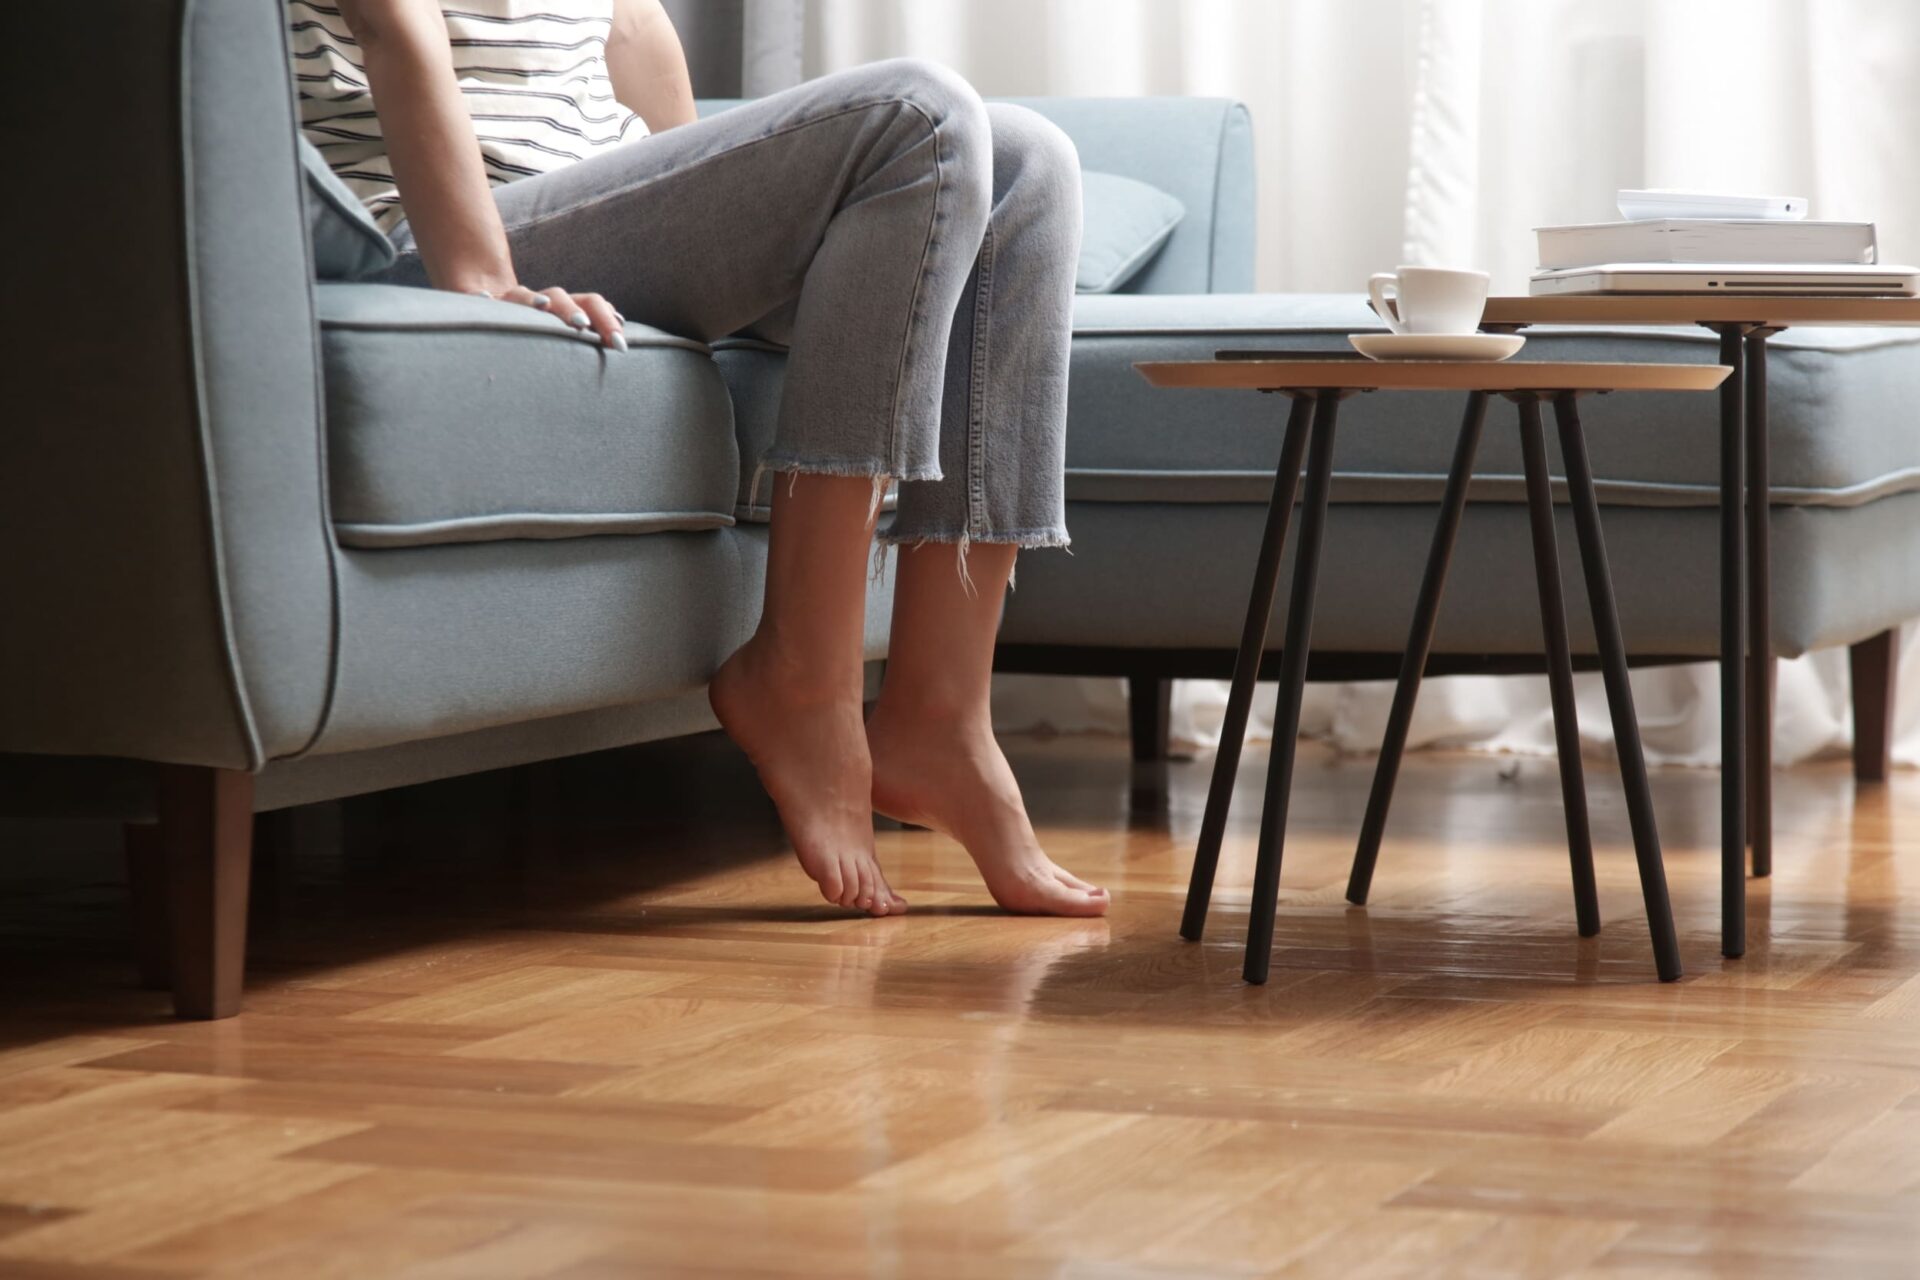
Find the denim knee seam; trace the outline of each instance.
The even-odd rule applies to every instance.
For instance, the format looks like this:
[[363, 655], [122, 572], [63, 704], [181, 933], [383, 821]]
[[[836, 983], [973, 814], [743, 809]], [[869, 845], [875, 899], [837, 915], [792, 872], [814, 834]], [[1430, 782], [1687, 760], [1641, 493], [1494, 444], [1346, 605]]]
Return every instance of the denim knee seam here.
[[983, 235], [977, 263], [977, 278], [968, 397], [965, 527], [969, 533], [984, 531], [986, 520], [985, 463], [986, 393], [990, 372], [991, 313], [997, 242], [990, 222]]
[[938, 246], [938, 230], [942, 215], [942, 202], [946, 192], [946, 173], [941, 153], [943, 141], [938, 121], [917, 104], [901, 99], [901, 103], [921, 116], [929, 128], [933, 146], [934, 190], [919, 272], [916, 276], [908, 313], [908, 329], [902, 340], [896, 371], [889, 419], [887, 452], [889, 460], [898, 468], [901, 407], [901, 396], [911, 353], [921, 338], [924, 326], [922, 299], [928, 264]]

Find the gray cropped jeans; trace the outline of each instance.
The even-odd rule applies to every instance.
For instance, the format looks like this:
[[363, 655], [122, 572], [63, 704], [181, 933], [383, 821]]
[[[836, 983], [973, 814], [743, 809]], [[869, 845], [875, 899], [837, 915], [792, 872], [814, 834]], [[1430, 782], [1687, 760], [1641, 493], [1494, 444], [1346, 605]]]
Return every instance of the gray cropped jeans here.
[[[933, 64], [900, 59], [845, 71], [494, 190], [522, 282], [603, 293], [627, 318], [705, 341], [747, 330], [790, 347], [775, 442], [757, 465], [764, 470], [897, 479], [902, 483], [890, 541], [1065, 546], [1063, 477], [1068, 348], [1081, 219], [1078, 161], [1071, 142], [1045, 119], [1019, 107], [985, 104], [962, 78]], [[405, 224], [394, 235], [403, 255], [389, 278], [425, 282]]]

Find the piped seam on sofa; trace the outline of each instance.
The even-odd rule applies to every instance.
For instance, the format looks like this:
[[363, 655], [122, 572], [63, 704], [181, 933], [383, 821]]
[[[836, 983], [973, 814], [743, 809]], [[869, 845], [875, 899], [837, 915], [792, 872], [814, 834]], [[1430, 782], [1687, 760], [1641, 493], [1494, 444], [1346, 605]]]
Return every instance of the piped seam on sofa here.
[[714, 341], [711, 345], [711, 350], [716, 354], [724, 352], [747, 351], [785, 356], [791, 350], [788, 346], [763, 338], [747, 335], [732, 335]]
[[179, 130], [182, 251], [179, 267], [183, 281], [189, 336], [187, 347], [193, 390], [196, 441], [199, 449], [199, 472], [207, 525], [207, 544], [202, 550], [209, 561], [228, 687], [247, 769], [255, 772], [266, 762], [266, 748], [254, 710], [243, 664], [225, 551], [216, 450], [210, 424], [212, 411], [202, 337], [201, 279], [195, 211], [199, 176], [195, 166], [196, 118], [193, 113], [193, 53], [201, 13], [197, 0], [188, 0], [179, 10], [178, 97], [169, 105]]
[[1210, 201], [1208, 210], [1207, 293], [1214, 292], [1217, 285], [1218, 267], [1220, 207], [1225, 161], [1226, 138], [1232, 115], [1232, 106], [1222, 110], [1217, 126], [1210, 186]]
[[714, 530], [733, 526], [737, 520], [730, 514], [714, 511], [678, 511], [674, 512], [544, 513], [511, 513], [404, 523], [337, 521], [334, 530], [343, 546], [365, 550], [393, 549], [508, 540], [561, 540], [594, 536], [626, 536]]
[[[1163, 503], [1181, 505], [1266, 503], [1272, 486], [1272, 472], [1248, 470], [1164, 470], [1068, 467], [1065, 490], [1069, 501], [1104, 503]], [[1337, 503], [1437, 503], [1446, 481], [1444, 474], [1335, 471], [1332, 500]], [[1772, 506], [1855, 508], [1905, 493], [1920, 491], [1920, 468], [1905, 468], [1855, 485], [1828, 487], [1772, 485]], [[1670, 508], [1718, 506], [1719, 492], [1715, 485], [1596, 479], [1595, 489], [1604, 505]], [[1524, 480], [1517, 475], [1488, 474], [1476, 475], [1470, 483], [1469, 501], [1524, 503]], [[1564, 480], [1553, 479], [1556, 500], [1565, 500]]]
[[[544, 325], [527, 325], [473, 320], [424, 322], [333, 319], [323, 317], [320, 322], [321, 331], [372, 333], [401, 336], [420, 333], [464, 333], [552, 338], [604, 349], [597, 335], [570, 329], [550, 328]], [[630, 347], [682, 349], [709, 356], [712, 348], [698, 341], [650, 330], [638, 332], [629, 323], [626, 333]]]
[[[1294, 325], [1283, 321], [1210, 321], [1201, 326], [1159, 322], [1112, 324], [1075, 320], [1073, 338], [1179, 338], [1202, 344], [1217, 338], [1243, 339], [1254, 336], [1278, 342], [1294, 339], [1344, 340], [1352, 332], [1387, 332], [1376, 320], [1357, 318], [1353, 326]], [[1920, 343], [1920, 327], [1878, 326], [1866, 335], [1844, 326], [1809, 326], [1785, 330], [1770, 340], [1770, 347], [1780, 352], [1809, 352], [1841, 355]], [[1584, 326], [1535, 326], [1524, 331], [1528, 337], [1539, 340], [1600, 338], [1647, 343], [1679, 340], [1717, 347], [1720, 339], [1709, 330], [1689, 325], [1630, 327]], [[1830, 332], [1844, 328], [1852, 341], [1838, 345], [1823, 343], [1810, 335]]]

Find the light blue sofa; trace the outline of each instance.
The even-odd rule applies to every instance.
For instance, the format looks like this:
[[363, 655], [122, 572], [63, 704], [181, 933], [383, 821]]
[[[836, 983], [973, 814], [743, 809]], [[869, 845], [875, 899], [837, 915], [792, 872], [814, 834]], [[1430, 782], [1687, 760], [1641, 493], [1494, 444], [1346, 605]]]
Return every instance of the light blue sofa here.
[[[1000, 670], [1129, 677], [1137, 759], [1164, 759], [1169, 678], [1230, 676], [1287, 405], [1277, 396], [1149, 389], [1132, 368], [1139, 360], [1208, 359], [1221, 349], [1349, 350], [1346, 334], [1379, 326], [1361, 295], [1253, 295], [1252, 159], [1243, 117], [1227, 109], [1217, 147], [1199, 147], [1200, 131], [1110, 135], [1097, 122], [1098, 104], [1070, 104], [1089, 115], [1069, 121], [1087, 165], [1116, 165], [1166, 186], [1206, 216], [1177, 230], [1167, 258], [1139, 292], [1080, 298], [1076, 306], [1066, 484], [1073, 557], [1026, 557], [1001, 627]], [[1896, 628], [1920, 610], [1920, 329], [1794, 329], [1771, 339], [1772, 645], [1781, 657], [1852, 645], [1858, 776], [1886, 776]], [[1717, 406], [1697, 396], [1601, 396], [1583, 405], [1626, 641], [1636, 664], [1697, 660], [1718, 655]], [[1459, 425], [1460, 396], [1359, 396], [1342, 410], [1309, 676], [1328, 680], [1395, 676]], [[1541, 643], [1517, 435], [1496, 420], [1482, 442], [1429, 672], [1538, 671]], [[1719, 340], [1705, 329], [1533, 329], [1521, 359], [1713, 362]], [[1583, 590], [1565, 592], [1577, 665], [1594, 665], [1595, 648]], [[1279, 592], [1270, 638], [1283, 636], [1287, 592]], [[1570, 513], [1562, 512], [1562, 545], [1574, 541]]]
[[[743, 487], [770, 435], [783, 364], [779, 349], [744, 339], [708, 347], [634, 325], [629, 353], [606, 353], [504, 303], [388, 286], [313, 283], [279, 6], [251, 0], [112, 0], [80, 21], [46, 5], [20, 15], [26, 95], [80, 81], [114, 84], [14, 131], [15, 166], [36, 180], [14, 212], [13, 296], [39, 300], [3, 347], [11, 398], [0, 457], [0, 811], [106, 813], [128, 820], [136, 906], [183, 1015], [226, 1016], [240, 1005], [251, 818], [254, 812], [712, 728], [703, 683], [755, 624], [764, 562], [764, 497]], [[1270, 401], [1149, 391], [1130, 370], [1135, 358], [1200, 355], [1280, 330], [1325, 346], [1367, 319], [1354, 299], [1252, 298], [1254, 170], [1247, 113], [1226, 101], [1035, 101], [1076, 140], [1086, 166], [1142, 179], [1180, 198], [1187, 216], [1125, 294], [1082, 299], [1075, 338], [1069, 489], [1075, 555], [1028, 556], [1004, 624], [1006, 667], [1138, 676], [1147, 743], [1167, 676], [1225, 674], [1279, 433]], [[1920, 611], [1915, 505], [1920, 446], [1898, 414], [1920, 391], [1909, 341], [1783, 338], [1775, 359], [1777, 641], [1784, 652], [1860, 639]], [[1630, 643], [1647, 656], [1712, 652], [1709, 422], [1651, 401], [1632, 419], [1595, 409], [1591, 430]], [[1349, 412], [1326, 579], [1319, 636], [1346, 656], [1389, 658], [1402, 643], [1454, 410], [1380, 404]], [[1492, 479], [1466, 522], [1441, 647], [1476, 662], [1534, 645], [1517, 483]], [[1542, 348], [1710, 357], [1700, 340], [1680, 334], [1540, 339]], [[872, 590], [867, 655], [883, 658], [890, 585]], [[1490, 433], [1487, 471], [1514, 468]]]
[[[712, 728], [704, 682], [756, 624], [765, 554], [764, 502], [742, 488], [771, 432], [784, 356], [762, 342], [704, 345], [632, 324], [626, 354], [579, 341], [521, 307], [432, 291], [313, 281], [280, 6], [252, 0], [142, 0], [75, 18], [47, 8], [22, 17], [40, 83], [114, 83], [114, 95], [83, 95], [16, 135], [17, 159], [47, 197], [18, 202], [13, 296], [60, 300], [4, 346], [11, 401], [0, 457], [0, 812], [105, 814], [125, 819], [142, 936], [163, 943], [142, 967], [171, 981], [182, 1014], [223, 1017], [239, 1007], [252, 813]], [[1123, 174], [1136, 168], [1111, 142], [1132, 136], [1155, 162], [1143, 173], [1190, 200], [1188, 222], [1136, 284], [1189, 289], [1212, 274], [1243, 280], [1250, 265], [1251, 225], [1211, 228], [1215, 207], [1250, 215], [1250, 165], [1217, 166], [1222, 151], [1244, 146], [1245, 115], [1223, 103], [1039, 103]], [[883, 657], [890, 579], [871, 591], [867, 655]]]

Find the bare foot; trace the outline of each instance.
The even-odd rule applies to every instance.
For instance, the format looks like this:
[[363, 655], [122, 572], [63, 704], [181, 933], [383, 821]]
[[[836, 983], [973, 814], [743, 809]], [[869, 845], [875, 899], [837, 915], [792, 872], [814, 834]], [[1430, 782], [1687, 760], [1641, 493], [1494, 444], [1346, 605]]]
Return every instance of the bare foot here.
[[709, 702], [727, 734], [747, 753], [775, 804], [801, 864], [828, 902], [882, 916], [901, 913], [908, 905], [887, 883], [875, 855], [871, 812], [871, 769], [857, 685], [840, 690], [782, 657], [777, 648], [756, 636], [724, 663], [709, 686]]
[[968, 726], [944, 716], [917, 716], [890, 709], [884, 697], [866, 726], [873, 771], [873, 807], [898, 820], [940, 831], [959, 841], [974, 860], [994, 900], [1005, 909], [1020, 915], [1101, 916], [1110, 902], [1106, 890], [1087, 883], [1055, 864], [1041, 849], [1012, 772], [987, 722]]

